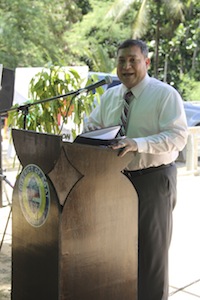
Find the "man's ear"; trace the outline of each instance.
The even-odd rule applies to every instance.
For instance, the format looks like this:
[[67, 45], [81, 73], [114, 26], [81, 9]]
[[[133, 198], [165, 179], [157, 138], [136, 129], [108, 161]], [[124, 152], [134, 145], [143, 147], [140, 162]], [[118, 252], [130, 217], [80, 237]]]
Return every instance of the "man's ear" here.
[[150, 62], [150, 58], [146, 58], [146, 64], [147, 70], [149, 68], [150, 64], [151, 60]]

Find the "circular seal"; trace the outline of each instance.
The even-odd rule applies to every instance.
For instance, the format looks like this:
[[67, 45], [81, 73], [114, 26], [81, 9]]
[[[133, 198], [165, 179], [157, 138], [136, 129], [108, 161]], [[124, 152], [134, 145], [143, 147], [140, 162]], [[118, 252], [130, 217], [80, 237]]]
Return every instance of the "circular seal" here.
[[45, 175], [41, 169], [36, 165], [30, 164], [25, 167], [20, 175], [19, 182], [19, 200], [22, 212], [24, 216], [28, 223], [35, 227], [38, 227], [43, 225], [47, 219], [50, 207], [50, 195], [48, 183]]

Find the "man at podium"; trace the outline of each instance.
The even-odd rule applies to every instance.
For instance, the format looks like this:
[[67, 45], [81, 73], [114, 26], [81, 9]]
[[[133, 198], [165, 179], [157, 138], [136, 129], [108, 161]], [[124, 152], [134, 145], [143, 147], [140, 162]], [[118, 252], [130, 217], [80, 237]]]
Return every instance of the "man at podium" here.
[[117, 50], [117, 74], [122, 84], [108, 89], [102, 96], [100, 105], [96, 107], [89, 117], [84, 127], [85, 132], [99, 128], [103, 128], [121, 124], [118, 142], [110, 147], [114, 150], [119, 152], [119, 156], [123, 156], [130, 151], [134, 153], [134, 158], [123, 172], [132, 182], [138, 194], [139, 204], [139, 222], [138, 227], [139, 233], [138, 266], [138, 300], [168, 300], [168, 252], [172, 231], [172, 212], [176, 203], [176, 188], [177, 172], [175, 162], [179, 152], [184, 148], [187, 140], [187, 124], [181, 97], [177, 91], [169, 85], [149, 76], [148, 71], [150, 64], [147, 45], [143, 41], [130, 39], [123, 42]]

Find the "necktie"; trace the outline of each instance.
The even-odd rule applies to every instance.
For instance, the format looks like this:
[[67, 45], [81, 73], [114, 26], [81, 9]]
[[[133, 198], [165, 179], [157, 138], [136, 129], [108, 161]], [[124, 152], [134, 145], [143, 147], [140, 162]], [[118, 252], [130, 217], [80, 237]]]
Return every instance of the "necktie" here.
[[131, 101], [133, 97], [133, 95], [131, 91], [128, 91], [124, 96], [124, 105], [121, 116], [121, 128], [119, 132], [119, 136], [124, 136], [126, 131], [126, 126], [128, 114], [129, 106]]

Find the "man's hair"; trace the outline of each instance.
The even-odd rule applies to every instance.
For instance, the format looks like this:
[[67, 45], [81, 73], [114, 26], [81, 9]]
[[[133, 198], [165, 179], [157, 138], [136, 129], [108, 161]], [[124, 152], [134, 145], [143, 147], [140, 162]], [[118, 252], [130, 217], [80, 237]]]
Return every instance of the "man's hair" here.
[[141, 40], [137, 39], [138, 40], [134, 39], [128, 39], [126, 40], [120, 44], [117, 50], [117, 55], [120, 49], [128, 48], [134, 46], [136, 46], [140, 48], [142, 53], [145, 57], [148, 57], [148, 48], [146, 44], [146, 43]]

